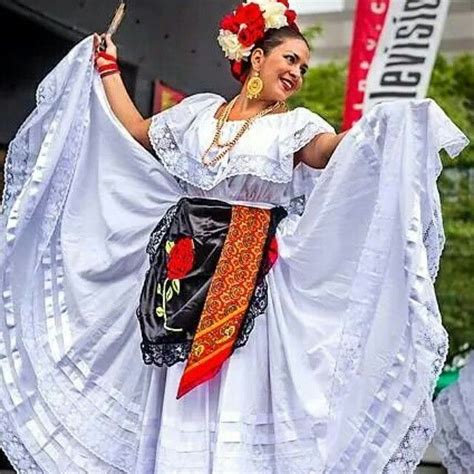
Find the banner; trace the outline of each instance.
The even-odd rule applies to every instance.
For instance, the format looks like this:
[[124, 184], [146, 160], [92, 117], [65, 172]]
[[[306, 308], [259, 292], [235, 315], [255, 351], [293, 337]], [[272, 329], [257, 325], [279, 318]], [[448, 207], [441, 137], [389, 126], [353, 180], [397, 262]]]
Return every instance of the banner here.
[[343, 129], [348, 129], [367, 111], [377, 103], [388, 100], [415, 98], [422, 98], [426, 95], [434, 63], [443, 31], [450, 0], [358, 0], [354, 23], [354, 30], [346, 96]]
[[424, 98], [427, 92], [432, 71], [441, 39], [449, 5], [449, 0], [392, 0], [389, 9], [386, 21], [368, 76], [363, 111], [367, 111], [377, 103], [387, 100]]
[[165, 84], [161, 80], [156, 80], [154, 88], [153, 105], [153, 114], [155, 114], [165, 110], [178, 103], [187, 95]]
[[377, 46], [385, 21], [386, 16], [390, 2], [390, 0], [358, 0], [354, 20], [353, 37], [350, 61], [346, 91], [345, 108], [343, 124], [343, 130], [349, 129], [362, 115], [366, 86], [366, 81], [369, 70], [376, 51]]

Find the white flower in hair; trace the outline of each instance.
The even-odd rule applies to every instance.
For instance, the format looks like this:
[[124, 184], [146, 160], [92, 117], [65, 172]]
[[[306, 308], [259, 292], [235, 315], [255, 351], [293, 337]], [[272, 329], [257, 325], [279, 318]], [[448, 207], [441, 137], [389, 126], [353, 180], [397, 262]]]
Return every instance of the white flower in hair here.
[[265, 29], [267, 30], [271, 28], [277, 29], [288, 25], [288, 21], [285, 13], [287, 9], [284, 4], [275, 0], [247, 0], [246, 4], [251, 3], [258, 4], [263, 13], [263, 16], [265, 20]]
[[244, 48], [238, 39], [238, 35], [226, 30], [221, 29], [219, 32], [218, 42], [224, 52], [226, 57], [231, 60], [239, 61], [249, 56], [251, 52], [252, 47]]
[[286, 8], [284, 4], [280, 3], [273, 3], [270, 5], [268, 5], [263, 14], [265, 21], [267, 29], [274, 28], [280, 28], [288, 25], [288, 21], [285, 15]]

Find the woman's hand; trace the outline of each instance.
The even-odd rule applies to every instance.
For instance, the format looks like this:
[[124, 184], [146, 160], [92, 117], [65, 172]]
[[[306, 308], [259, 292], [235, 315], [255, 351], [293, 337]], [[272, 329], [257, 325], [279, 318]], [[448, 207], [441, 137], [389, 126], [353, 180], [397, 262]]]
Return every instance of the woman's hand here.
[[[107, 65], [113, 64], [117, 62], [117, 47], [113, 42], [109, 34], [105, 34], [99, 35], [96, 32], [94, 35], [94, 44], [95, 64], [97, 68]], [[104, 52], [99, 49], [103, 38], [105, 41], [106, 48]], [[111, 58], [100, 57], [98, 54], [102, 52]]]

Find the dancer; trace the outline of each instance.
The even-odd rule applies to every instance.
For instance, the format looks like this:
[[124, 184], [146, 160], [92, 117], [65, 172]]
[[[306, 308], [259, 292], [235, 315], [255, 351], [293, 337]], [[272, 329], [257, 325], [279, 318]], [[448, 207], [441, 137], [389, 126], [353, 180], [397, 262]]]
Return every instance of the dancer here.
[[[300, 162], [314, 168], [324, 168], [344, 133], [336, 135], [331, 126], [318, 116], [303, 109], [287, 114], [285, 101], [301, 88], [309, 60], [309, 45], [294, 23], [295, 13], [282, 2], [274, 2], [263, 9], [256, 3], [243, 4], [233, 13], [222, 20], [219, 41], [227, 57], [231, 58], [231, 71], [243, 84], [241, 92], [227, 103], [216, 94], [199, 94], [189, 97], [167, 114], [144, 119], [132, 102], [121, 79], [117, 59], [117, 50], [109, 35], [105, 35], [106, 51], [100, 51], [101, 38], [95, 37], [97, 68], [102, 78], [107, 99], [115, 115], [133, 137], [145, 147], [151, 149], [169, 172], [184, 181], [180, 187], [194, 199], [180, 202], [154, 230], [152, 240], [159, 235], [161, 246], [148, 247], [152, 265], [146, 277], [138, 313], [143, 339], [142, 347], [145, 363], [170, 366], [179, 361], [188, 361], [178, 391], [178, 397], [215, 375], [235, 348], [245, 343], [255, 318], [266, 304], [265, 274], [270, 270], [276, 256], [275, 228], [286, 213], [281, 205], [287, 178], [277, 169], [266, 171], [270, 164], [258, 156], [258, 149], [269, 149], [276, 136], [259, 127], [265, 120], [281, 128], [281, 121], [310, 121], [313, 125], [292, 157], [285, 156], [287, 173]], [[204, 110], [207, 115], [206, 122], [215, 133], [203, 151], [190, 148], [191, 164], [179, 157], [178, 144], [168, 142], [173, 133], [162, 119], [171, 114], [180, 122], [185, 114], [197, 124], [196, 115]], [[200, 176], [192, 169], [196, 152], [202, 154]], [[209, 219], [216, 219], [212, 227], [208, 228]], [[236, 285], [243, 291], [235, 295]], [[235, 228], [235, 237], [228, 231]], [[241, 260], [240, 265], [232, 259]], [[262, 178], [270, 182], [261, 183]]]
[[231, 62], [232, 74], [242, 82], [242, 91], [229, 101], [213, 93], [198, 94], [147, 120], [139, 116], [120, 79], [116, 48], [108, 37], [106, 52], [97, 51], [98, 38], [88, 38], [77, 46], [39, 86], [37, 108], [11, 143], [7, 163], [1, 247], [0, 440], [14, 467], [28, 471], [57, 472], [333, 473], [412, 472], [433, 433], [432, 387], [444, 360], [447, 342], [436, 305], [433, 282], [441, 250], [442, 229], [436, 181], [440, 168], [438, 151], [444, 147], [453, 157], [467, 144], [464, 136], [432, 101], [394, 103], [377, 107], [344, 136], [336, 134], [322, 118], [302, 107], [286, 112], [284, 102], [302, 86], [310, 52], [286, 0], [244, 2], [220, 24], [219, 42]]

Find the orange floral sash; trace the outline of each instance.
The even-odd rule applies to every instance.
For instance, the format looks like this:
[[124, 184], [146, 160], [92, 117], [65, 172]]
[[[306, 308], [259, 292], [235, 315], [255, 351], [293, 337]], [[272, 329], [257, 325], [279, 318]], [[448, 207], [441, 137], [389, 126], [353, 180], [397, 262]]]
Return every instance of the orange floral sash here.
[[233, 206], [229, 230], [208, 292], [183, 375], [178, 389], [177, 398], [180, 398], [192, 389], [210, 379], [218, 372], [225, 361], [232, 353], [235, 341], [251, 300], [261, 263], [271, 217], [271, 210], [240, 206]]

